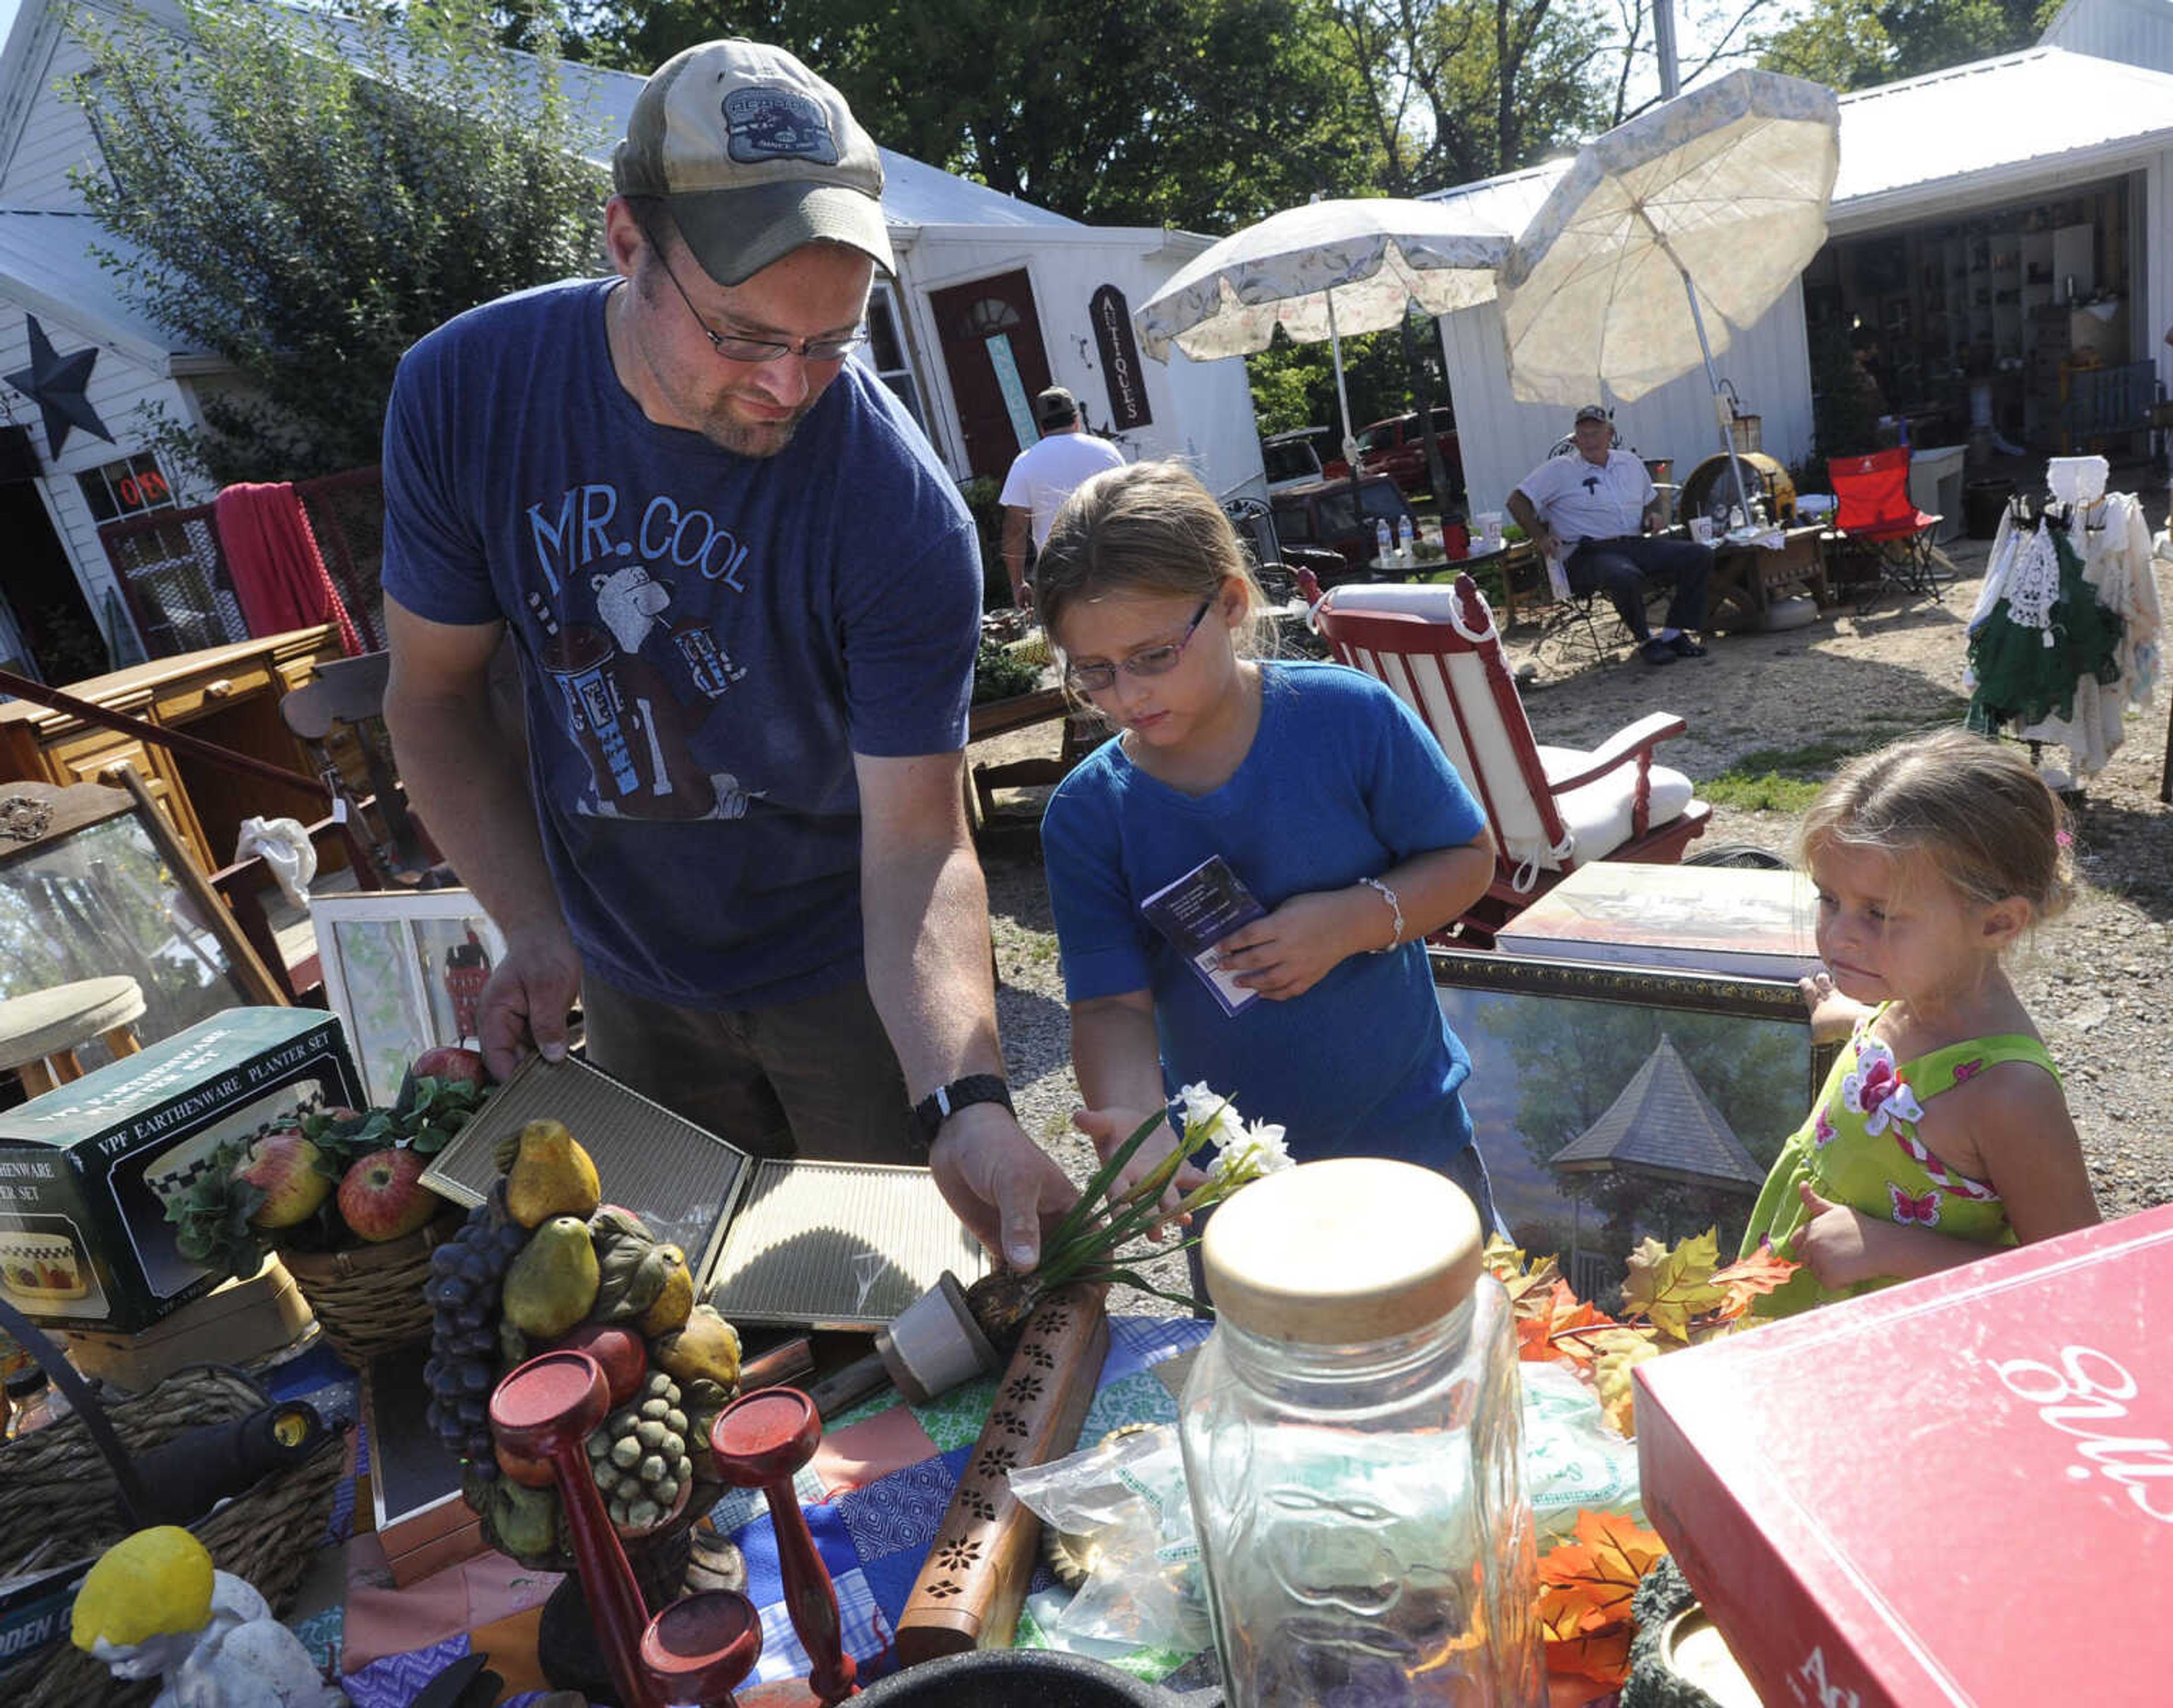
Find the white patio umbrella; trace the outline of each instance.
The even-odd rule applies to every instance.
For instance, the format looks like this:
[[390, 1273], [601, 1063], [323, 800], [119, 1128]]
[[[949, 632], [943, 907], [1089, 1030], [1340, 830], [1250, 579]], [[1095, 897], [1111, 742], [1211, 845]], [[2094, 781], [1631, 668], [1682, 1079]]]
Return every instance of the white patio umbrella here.
[[1499, 294], [1512, 393], [1522, 401], [1581, 404], [1606, 393], [1629, 402], [1702, 361], [1714, 392], [1720, 440], [1748, 515], [1712, 355], [1772, 305], [1825, 241], [1826, 213], [1838, 164], [1838, 99], [1814, 82], [1744, 69], [1699, 86], [1636, 117], [1584, 146], [1516, 241], [1500, 270]]
[[1340, 336], [1387, 329], [1399, 323], [1411, 301], [1436, 315], [1491, 299], [1496, 270], [1509, 248], [1510, 234], [1436, 202], [1399, 198], [1322, 200], [1281, 212], [1220, 240], [1183, 268], [1133, 315], [1145, 353], [1166, 362], [1171, 344], [1200, 361], [1266, 349], [1278, 324], [1297, 342], [1331, 342], [1345, 453], [1355, 474], [1358, 464], [1340, 358]]

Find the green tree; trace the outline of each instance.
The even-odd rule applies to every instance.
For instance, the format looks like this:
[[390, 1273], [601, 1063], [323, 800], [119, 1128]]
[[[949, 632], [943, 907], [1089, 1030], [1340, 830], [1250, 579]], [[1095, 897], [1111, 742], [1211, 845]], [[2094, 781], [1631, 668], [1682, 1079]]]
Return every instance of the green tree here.
[[598, 57], [644, 73], [682, 48], [723, 33], [752, 34], [789, 47], [840, 89], [868, 131], [886, 146], [1071, 217], [1102, 224], [1165, 224], [1221, 234], [1322, 191], [1346, 194], [1372, 182], [1376, 162], [1359, 124], [1363, 80], [1335, 55], [1322, 0], [760, 0], [750, 6], [712, 0], [654, 0], [627, 8], [589, 39]]
[[1369, 140], [1382, 160], [1376, 183], [1388, 194], [1411, 195], [1448, 187], [1526, 164], [1578, 142], [1605, 124], [1610, 26], [1595, 5], [1562, 4], [1560, 0], [1332, 0], [1339, 58], [1364, 84]]
[[259, 7], [223, 9], [182, 0], [188, 33], [176, 36], [137, 13], [109, 31], [78, 12], [74, 27], [94, 65], [69, 90], [96, 123], [104, 167], [76, 173], [76, 188], [106, 226], [131, 246], [98, 252], [128, 300], [194, 347], [231, 364], [236, 385], [204, 399], [202, 429], [159, 423], [169, 446], [218, 481], [292, 477], [375, 463], [394, 368], [408, 344], [450, 316], [504, 293], [594, 267], [603, 179], [580, 157], [600, 138], [561, 92], [553, 59], [509, 55], [498, 46], [491, 14], [476, 0], [413, 0], [397, 27], [374, 12], [357, 22]]
[[1817, 0], [1809, 9], [1761, 43], [1761, 62], [1766, 67], [1821, 81], [1844, 91], [1912, 77], [2027, 46], [2037, 38], [2059, 8], [2060, 0]]

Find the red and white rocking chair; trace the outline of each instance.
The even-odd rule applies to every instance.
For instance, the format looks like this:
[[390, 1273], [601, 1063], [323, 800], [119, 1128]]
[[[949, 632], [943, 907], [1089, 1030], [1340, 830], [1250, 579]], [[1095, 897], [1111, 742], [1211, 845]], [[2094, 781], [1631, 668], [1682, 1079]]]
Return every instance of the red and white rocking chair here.
[[1678, 715], [1655, 712], [1637, 720], [1591, 752], [1538, 744], [1503, 655], [1491, 609], [1469, 575], [1459, 575], [1453, 585], [1345, 585], [1323, 597], [1316, 582], [1300, 575], [1313, 624], [1339, 660], [1367, 671], [1392, 688], [1430, 729], [1487, 816], [1497, 844], [1497, 870], [1488, 892], [1455, 925], [1459, 938], [1491, 944], [1493, 932], [1577, 866], [1604, 859], [1672, 865], [1706, 828], [1711, 812], [1685, 774], [1652, 762], [1654, 747], [1687, 729]]

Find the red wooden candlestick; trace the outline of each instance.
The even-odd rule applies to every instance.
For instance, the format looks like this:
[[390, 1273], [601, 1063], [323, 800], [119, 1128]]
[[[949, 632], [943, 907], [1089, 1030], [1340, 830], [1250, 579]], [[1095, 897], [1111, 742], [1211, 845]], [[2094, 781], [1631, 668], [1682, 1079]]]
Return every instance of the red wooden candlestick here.
[[772, 1517], [790, 1616], [812, 1664], [805, 1687], [814, 1700], [830, 1705], [856, 1694], [856, 1663], [843, 1647], [841, 1624], [833, 1587], [810, 1533], [793, 1484], [793, 1475], [811, 1459], [822, 1437], [822, 1420], [812, 1399], [795, 1388], [774, 1387], [744, 1395], [720, 1413], [711, 1427], [711, 1445], [719, 1478], [731, 1485], [763, 1490]]
[[666, 1700], [643, 1663], [641, 1645], [649, 1615], [588, 1466], [584, 1442], [609, 1411], [608, 1384], [601, 1366], [585, 1352], [556, 1350], [530, 1359], [503, 1379], [493, 1393], [488, 1409], [493, 1436], [502, 1454], [550, 1463], [567, 1519], [581, 1583], [607, 1663], [627, 1708], [666, 1708]]
[[687, 1597], [668, 1606], [651, 1620], [640, 1642], [640, 1657], [649, 1675], [671, 1703], [699, 1703], [705, 1708], [734, 1708], [733, 1688], [752, 1668], [761, 1653], [762, 1635], [758, 1616], [746, 1596], [731, 1591], [710, 1591]]

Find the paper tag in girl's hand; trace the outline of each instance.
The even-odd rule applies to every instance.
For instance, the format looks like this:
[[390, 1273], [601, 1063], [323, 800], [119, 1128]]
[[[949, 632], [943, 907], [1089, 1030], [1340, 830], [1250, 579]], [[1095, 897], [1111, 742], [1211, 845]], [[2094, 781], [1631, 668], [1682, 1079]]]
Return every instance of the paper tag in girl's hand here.
[[1237, 983], [1237, 974], [1221, 970], [1215, 945], [1243, 925], [1265, 916], [1267, 910], [1239, 879], [1223, 856], [1215, 854], [1140, 902], [1141, 912], [1190, 962], [1227, 1014], [1235, 1015], [1259, 998], [1259, 992]]

